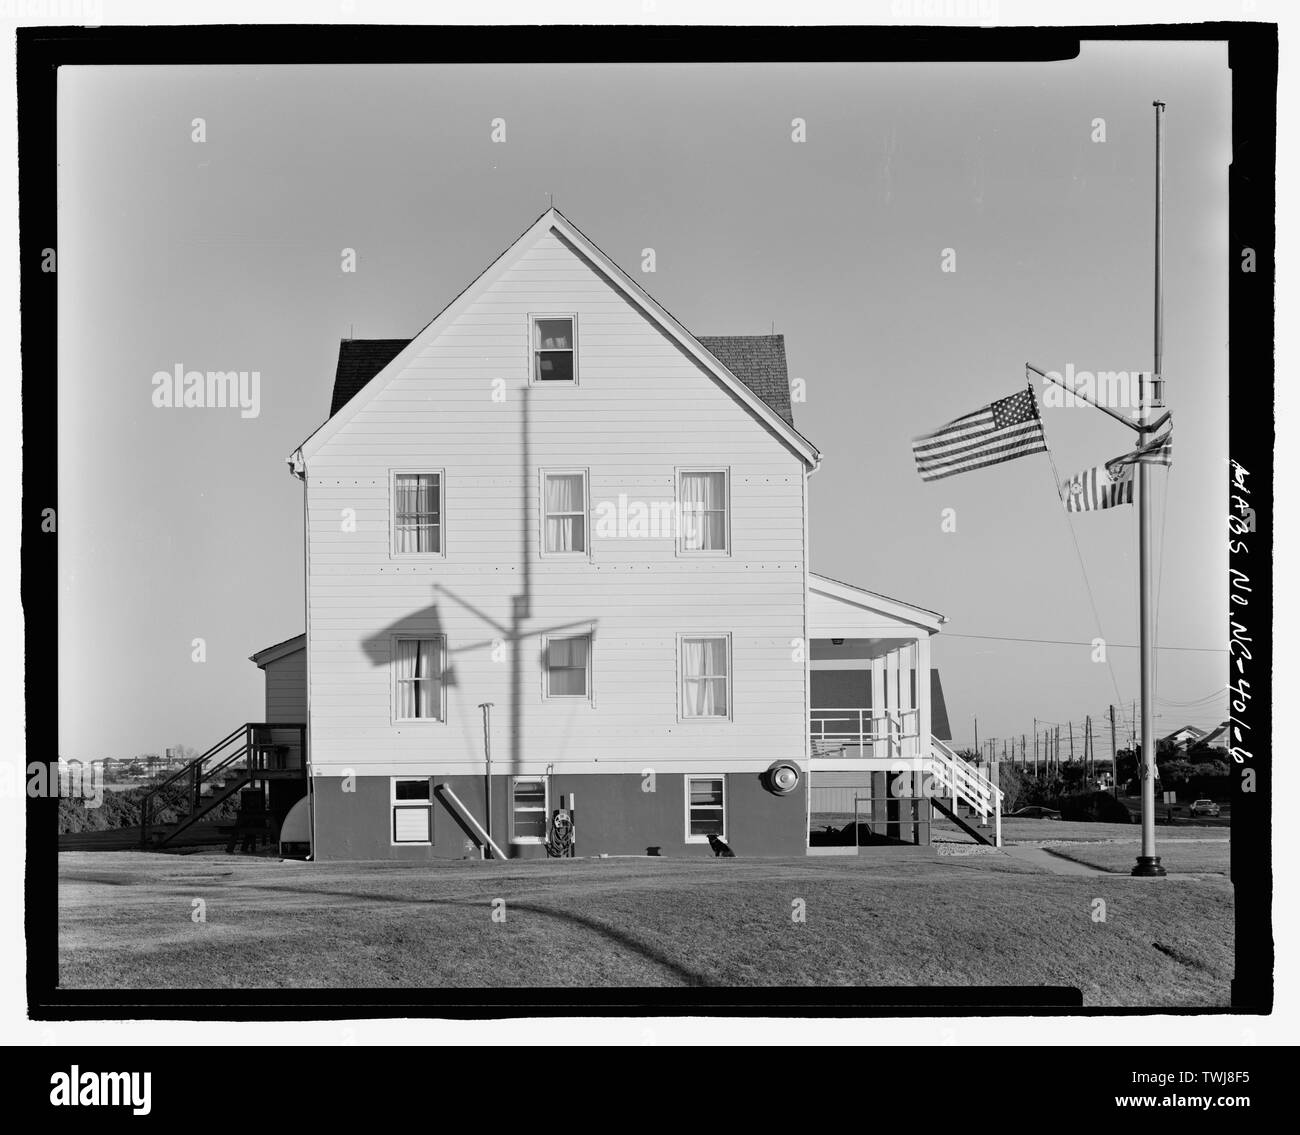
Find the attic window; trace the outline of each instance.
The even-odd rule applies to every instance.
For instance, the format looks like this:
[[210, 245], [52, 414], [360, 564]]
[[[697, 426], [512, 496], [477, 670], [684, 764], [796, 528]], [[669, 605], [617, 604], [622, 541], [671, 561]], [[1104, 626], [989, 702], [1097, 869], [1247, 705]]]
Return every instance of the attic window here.
[[576, 319], [572, 316], [542, 316], [532, 318], [533, 378], [535, 382], [575, 383], [576, 379], [575, 339]]

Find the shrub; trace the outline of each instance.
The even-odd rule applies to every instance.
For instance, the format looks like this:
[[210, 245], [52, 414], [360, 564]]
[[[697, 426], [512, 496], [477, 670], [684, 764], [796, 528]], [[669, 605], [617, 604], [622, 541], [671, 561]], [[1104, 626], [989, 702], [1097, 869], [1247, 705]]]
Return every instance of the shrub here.
[[1054, 806], [1060, 810], [1064, 820], [1070, 820], [1111, 823], [1130, 823], [1131, 818], [1128, 808], [1108, 792], [1094, 791], [1064, 794]]
[[[58, 832], [62, 834], [116, 830], [138, 826], [141, 818], [141, 803], [149, 788], [138, 787], [122, 791], [105, 791], [100, 807], [90, 808], [84, 799], [63, 797], [59, 799], [58, 816]], [[159, 793], [153, 800], [151, 810], [152, 822], [157, 825], [173, 824], [189, 811], [188, 791], [173, 785]], [[238, 792], [204, 817], [205, 821], [225, 822], [233, 819], [238, 809]]]

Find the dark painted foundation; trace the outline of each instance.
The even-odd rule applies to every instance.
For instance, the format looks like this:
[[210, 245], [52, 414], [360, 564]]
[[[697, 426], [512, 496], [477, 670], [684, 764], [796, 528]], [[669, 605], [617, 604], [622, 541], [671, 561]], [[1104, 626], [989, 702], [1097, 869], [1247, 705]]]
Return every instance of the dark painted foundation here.
[[[550, 809], [555, 811], [562, 797], [574, 799], [577, 856], [620, 855], [713, 856], [710, 845], [685, 842], [685, 781], [681, 774], [659, 774], [655, 779], [654, 792], [644, 791], [641, 775], [599, 774], [553, 774], [550, 779]], [[478, 858], [478, 850], [451, 811], [434, 795], [431, 845], [393, 845], [389, 777], [354, 777], [354, 791], [344, 791], [344, 778], [314, 779], [315, 857], [322, 860], [371, 859], [420, 860]], [[804, 855], [806, 848], [806, 780], [787, 796], [775, 796], [764, 787], [760, 772], [726, 774], [726, 840], [739, 857]], [[509, 844], [509, 776], [494, 776], [491, 836], [511, 859], [545, 858], [547, 850], [540, 844]], [[431, 783], [448, 786], [481, 824], [486, 814], [486, 778], [434, 775]]]

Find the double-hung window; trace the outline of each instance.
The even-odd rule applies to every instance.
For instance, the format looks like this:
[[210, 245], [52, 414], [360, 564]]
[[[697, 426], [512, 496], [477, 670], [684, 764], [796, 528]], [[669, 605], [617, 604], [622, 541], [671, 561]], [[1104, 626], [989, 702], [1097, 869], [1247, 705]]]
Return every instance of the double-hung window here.
[[539, 844], [545, 842], [548, 824], [549, 784], [547, 776], [534, 777], [513, 777], [511, 788], [511, 815], [510, 842], [514, 844]]
[[544, 691], [547, 699], [576, 699], [591, 700], [591, 637], [589, 633], [580, 635], [548, 636], [544, 641]]
[[725, 778], [721, 775], [687, 775], [685, 779], [686, 813], [685, 843], [706, 843], [710, 834], [726, 841]]
[[392, 491], [392, 525], [394, 554], [443, 554], [443, 477], [440, 471], [422, 472], [397, 472], [393, 474]]
[[432, 842], [432, 806], [431, 781], [428, 777], [418, 778], [394, 777], [390, 779], [391, 789], [391, 840], [393, 844], [428, 844]]
[[445, 721], [443, 672], [444, 668], [445, 642], [443, 636], [424, 637], [399, 637], [395, 639], [393, 657], [394, 689], [394, 718], [398, 721]]
[[531, 322], [532, 356], [532, 380], [536, 383], [577, 383], [576, 348], [576, 317], [571, 315], [560, 316], [533, 316]]
[[583, 470], [542, 470], [543, 501], [542, 551], [545, 556], [586, 556], [589, 550], [588, 518], [589, 514], [587, 473]]
[[681, 703], [681, 718], [686, 719], [724, 719], [730, 717], [731, 655], [729, 635], [683, 635], [680, 639]]
[[715, 469], [687, 469], [678, 471], [679, 551], [686, 553], [708, 553], [724, 555], [730, 551], [729, 530], [729, 491], [727, 470]]

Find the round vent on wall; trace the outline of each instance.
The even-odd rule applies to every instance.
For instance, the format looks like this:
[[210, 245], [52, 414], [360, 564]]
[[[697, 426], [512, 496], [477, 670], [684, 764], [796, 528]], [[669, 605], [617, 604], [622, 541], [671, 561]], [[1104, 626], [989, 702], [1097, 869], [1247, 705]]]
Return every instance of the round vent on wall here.
[[801, 774], [797, 765], [790, 761], [777, 761], [772, 764], [764, 775], [764, 782], [767, 790], [777, 795], [787, 795], [795, 790], [799, 785]]

